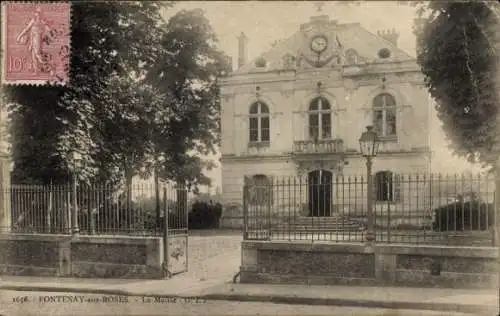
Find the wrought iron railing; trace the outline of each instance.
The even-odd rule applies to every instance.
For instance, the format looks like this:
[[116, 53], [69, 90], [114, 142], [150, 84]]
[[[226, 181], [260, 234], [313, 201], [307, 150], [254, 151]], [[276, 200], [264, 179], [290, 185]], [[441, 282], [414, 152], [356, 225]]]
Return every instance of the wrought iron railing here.
[[[12, 185], [3, 192], [5, 200], [10, 200], [9, 210], [11, 221], [9, 227], [2, 227], [2, 230], [14, 233], [69, 234], [77, 232], [84, 235], [132, 235], [151, 236], [162, 235], [165, 227], [169, 227], [169, 233], [173, 234], [177, 232], [186, 233], [187, 227], [187, 193], [185, 189], [177, 187], [173, 184], [162, 183], [157, 188], [152, 184], [134, 184], [129, 189], [112, 187], [105, 184], [87, 184], [79, 183], [75, 185]], [[72, 220], [76, 213], [78, 221]]]
[[[397, 174], [384, 172], [374, 176], [373, 210], [375, 217], [376, 242], [384, 243], [436, 244], [486, 246], [494, 244], [495, 230], [494, 195], [495, 189], [494, 176], [486, 174], [473, 175]], [[366, 176], [339, 176], [326, 181], [304, 178], [284, 178], [271, 180], [266, 184], [258, 184], [246, 183], [244, 187], [244, 234], [246, 239], [267, 240], [308, 240], [364, 242], [367, 223], [367, 185]]]

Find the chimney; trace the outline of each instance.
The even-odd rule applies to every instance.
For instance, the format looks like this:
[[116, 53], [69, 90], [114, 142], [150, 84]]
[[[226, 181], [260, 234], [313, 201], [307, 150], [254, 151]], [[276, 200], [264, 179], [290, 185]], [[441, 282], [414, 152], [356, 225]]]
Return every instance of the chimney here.
[[394, 28], [391, 30], [387, 30], [377, 31], [377, 35], [382, 38], [388, 41], [392, 44], [397, 47], [399, 35]]
[[238, 38], [238, 68], [242, 67], [247, 61], [247, 47], [248, 39], [242, 31], [240, 35]]

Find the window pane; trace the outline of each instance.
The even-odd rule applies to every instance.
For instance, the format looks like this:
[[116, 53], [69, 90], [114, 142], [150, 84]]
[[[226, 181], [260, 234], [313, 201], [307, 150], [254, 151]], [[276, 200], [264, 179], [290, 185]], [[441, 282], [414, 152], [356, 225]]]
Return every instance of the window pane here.
[[319, 115], [317, 114], [313, 114], [309, 115], [309, 135], [312, 139], [313, 138], [319, 137]]
[[310, 111], [314, 111], [318, 110], [318, 99], [314, 99], [311, 103], [309, 109]]
[[376, 110], [373, 115], [374, 115], [373, 123], [375, 131], [380, 135], [382, 135], [383, 131], [383, 127], [382, 129], [383, 123], [383, 111], [381, 110]]
[[269, 141], [270, 139], [270, 132], [269, 128], [262, 128], [261, 133], [261, 141]]
[[257, 142], [258, 140], [258, 130], [256, 129], [250, 129], [249, 138], [250, 142]]
[[393, 96], [389, 94], [385, 94], [383, 95], [384, 101], [385, 106], [394, 106], [395, 104], [395, 100]]
[[250, 141], [253, 142], [258, 141], [258, 118], [250, 118], [249, 121], [249, 131]]
[[261, 113], [269, 113], [269, 109], [267, 105], [263, 103], [259, 104], [261, 105]]
[[249, 113], [252, 114], [257, 114], [258, 112], [259, 103], [254, 103], [250, 108], [250, 109]]
[[322, 138], [330, 138], [331, 136], [331, 114], [324, 114], [321, 116], [322, 120]]
[[309, 125], [312, 126], [318, 126], [319, 124], [319, 114], [310, 114], [309, 117]]
[[261, 117], [261, 128], [265, 129], [269, 129], [269, 117]]
[[376, 107], [382, 107], [384, 104], [383, 95], [379, 95], [375, 97], [373, 101], [373, 106]]
[[249, 119], [250, 127], [250, 129], [258, 129], [258, 118], [254, 117], [253, 117]]
[[396, 110], [394, 109], [388, 109], [386, 112], [386, 131], [387, 135], [396, 135]]
[[330, 105], [328, 101], [324, 98], [320, 98], [321, 102], [321, 109], [324, 110], [328, 110], [330, 109]]

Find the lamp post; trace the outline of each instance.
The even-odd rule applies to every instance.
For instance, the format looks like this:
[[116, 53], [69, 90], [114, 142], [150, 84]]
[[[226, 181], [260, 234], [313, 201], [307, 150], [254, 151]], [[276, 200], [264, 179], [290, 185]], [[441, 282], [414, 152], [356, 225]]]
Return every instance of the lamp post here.
[[361, 152], [362, 156], [366, 158], [367, 174], [367, 229], [365, 239], [366, 243], [372, 243], [375, 239], [374, 224], [373, 207], [372, 203], [373, 199], [372, 166], [372, 160], [376, 155], [378, 150], [379, 144], [379, 137], [375, 131], [373, 131], [373, 126], [367, 126], [365, 132], [363, 132], [359, 140]]
[[72, 223], [72, 234], [74, 235], [78, 235], [79, 233], [78, 213], [77, 188], [77, 174], [80, 164], [81, 160], [81, 156], [79, 153], [75, 152], [73, 154], [73, 160], [74, 166], [72, 180], [72, 217], [71, 215]]

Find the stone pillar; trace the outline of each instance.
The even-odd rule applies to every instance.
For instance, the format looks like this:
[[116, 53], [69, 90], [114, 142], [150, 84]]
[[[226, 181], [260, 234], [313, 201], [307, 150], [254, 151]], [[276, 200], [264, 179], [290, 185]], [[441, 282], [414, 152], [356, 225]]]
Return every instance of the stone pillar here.
[[0, 153], [0, 233], [10, 233], [12, 225], [11, 200], [11, 194], [10, 161], [9, 156], [3, 153]]

